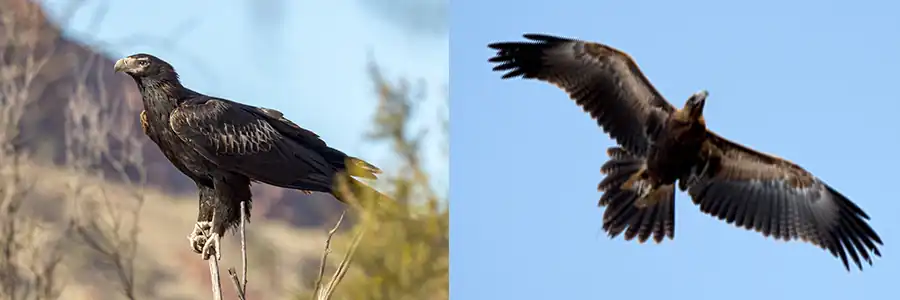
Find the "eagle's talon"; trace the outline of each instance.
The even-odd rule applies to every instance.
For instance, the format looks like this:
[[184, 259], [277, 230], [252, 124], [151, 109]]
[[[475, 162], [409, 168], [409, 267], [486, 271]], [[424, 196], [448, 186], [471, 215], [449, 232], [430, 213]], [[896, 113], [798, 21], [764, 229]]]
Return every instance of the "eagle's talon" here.
[[194, 227], [193, 231], [191, 233], [187, 238], [190, 242], [190, 246], [195, 253], [201, 254], [204, 246], [207, 242], [208, 232], [211, 227], [211, 222], [197, 222]]
[[195, 235], [191, 234], [193, 235], [187, 237], [189, 241], [192, 251], [198, 254], [202, 253], [202, 248], [205, 243], [206, 243], [207, 239], [203, 234]]
[[220, 242], [221, 236], [217, 233], [211, 233], [205, 243], [202, 249], [202, 258], [207, 261], [211, 256], [215, 256], [215, 260], [221, 260], [221, 251]]

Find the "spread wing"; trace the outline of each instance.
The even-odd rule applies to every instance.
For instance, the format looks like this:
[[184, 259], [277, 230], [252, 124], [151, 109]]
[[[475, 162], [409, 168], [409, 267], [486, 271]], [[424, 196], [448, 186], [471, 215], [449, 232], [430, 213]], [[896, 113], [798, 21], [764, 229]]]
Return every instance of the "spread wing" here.
[[710, 131], [706, 150], [716, 151], [720, 155], [713, 155], [704, 166], [698, 166], [687, 180], [688, 192], [703, 212], [717, 217], [731, 224], [760, 232], [764, 235], [787, 241], [798, 239], [821, 247], [842, 260], [845, 267], [849, 270], [848, 255], [861, 271], [861, 259], [873, 264], [869, 252], [880, 257], [877, 244], [882, 245], [881, 239], [867, 223], [869, 218], [863, 210], [837, 191], [801, 167], [784, 159], [761, 153], [725, 139]]
[[663, 98], [642, 73], [634, 61], [627, 54], [606, 45], [572, 39], [536, 34], [527, 34], [523, 36], [532, 42], [506, 42], [493, 43], [487, 46], [498, 51], [488, 62], [497, 64], [492, 70], [506, 72], [501, 78], [506, 79], [520, 76], [527, 79], [536, 79], [550, 83], [564, 90], [572, 99], [595, 119], [605, 132], [631, 153], [643, 155], [648, 147], [647, 128], [652, 128], [652, 124], [658, 124], [676, 109]]
[[177, 135], [205, 157], [222, 168], [243, 174], [254, 180], [281, 187], [324, 192], [331, 192], [333, 176], [338, 172], [347, 170], [345, 163], [349, 161], [360, 168], [349, 168], [353, 176], [372, 178], [381, 171], [371, 165], [327, 146], [315, 133], [304, 129], [284, 118], [282, 114], [276, 110], [254, 107], [231, 101], [203, 96], [197, 96], [188, 100], [170, 114], [170, 126]]

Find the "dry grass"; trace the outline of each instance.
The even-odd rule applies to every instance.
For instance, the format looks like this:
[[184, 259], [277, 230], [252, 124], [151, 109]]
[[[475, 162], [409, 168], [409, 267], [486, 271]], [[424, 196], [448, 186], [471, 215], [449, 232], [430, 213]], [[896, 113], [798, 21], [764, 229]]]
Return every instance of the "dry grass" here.
[[[152, 299], [208, 299], [210, 286], [206, 262], [190, 251], [185, 236], [196, 221], [196, 196], [173, 197], [151, 190], [147, 190], [139, 224], [138, 251], [135, 263], [137, 292], [136, 299], [149, 299], [153, 291]], [[291, 295], [298, 283], [311, 281], [315, 278], [300, 278], [300, 269], [309, 267], [310, 262], [318, 262], [322, 253], [322, 246], [327, 234], [326, 230], [300, 230], [283, 223], [256, 219], [248, 229], [252, 238], [248, 250], [251, 262], [248, 272], [254, 283], [249, 286], [248, 299], [282, 299]], [[57, 184], [78, 176], [80, 181], [105, 186], [106, 197], [113, 199], [118, 195], [126, 195], [133, 192], [112, 184], [102, 182], [98, 179], [51, 167], [28, 165], [21, 169], [24, 178], [37, 178], [35, 189], [38, 193], [28, 200], [23, 212], [42, 222], [43, 236], [49, 234], [49, 230], [65, 228], [66, 218], [58, 218], [71, 212], [63, 191]], [[73, 241], [70, 250], [72, 255], [63, 261], [63, 267], [57, 277], [67, 281], [61, 291], [64, 299], [121, 299], [122, 296], [110, 292], [118, 289], [117, 284], [96, 270], [104, 267], [93, 264], [99, 260], [98, 254]], [[232, 254], [223, 256], [221, 266], [240, 265], [240, 247], [237, 236], [227, 236], [223, 241], [223, 252]], [[222, 284], [226, 299], [235, 299], [232, 285]], [[98, 221], [105, 222], [105, 214], [97, 214]], [[85, 203], [99, 207], [102, 203]], [[86, 199], [99, 199], [99, 197], [86, 197]], [[128, 207], [119, 207], [123, 211], [127, 211]]]

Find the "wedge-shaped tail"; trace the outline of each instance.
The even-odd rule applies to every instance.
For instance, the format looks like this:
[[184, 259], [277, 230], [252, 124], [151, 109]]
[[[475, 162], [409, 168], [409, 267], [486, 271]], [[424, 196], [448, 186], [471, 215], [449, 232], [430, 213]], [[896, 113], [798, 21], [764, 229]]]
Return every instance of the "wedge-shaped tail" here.
[[641, 174], [645, 169], [645, 160], [629, 153], [621, 147], [614, 147], [607, 150], [610, 159], [601, 168], [601, 172], [607, 176], [598, 184], [598, 190], [604, 192], [599, 201], [599, 206], [606, 207], [603, 218], [603, 228], [612, 239], [623, 233], [625, 240], [631, 240], [637, 237], [639, 242], [644, 243], [652, 236], [655, 242], [659, 243], [667, 237], [670, 239], [674, 238], [674, 185], [663, 185], [653, 190], [651, 184]]

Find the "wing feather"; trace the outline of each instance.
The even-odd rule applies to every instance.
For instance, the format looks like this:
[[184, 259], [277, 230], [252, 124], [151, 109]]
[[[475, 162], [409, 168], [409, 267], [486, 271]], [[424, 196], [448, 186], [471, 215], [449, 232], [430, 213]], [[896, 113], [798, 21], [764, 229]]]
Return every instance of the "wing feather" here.
[[179, 137], [208, 159], [220, 167], [243, 174], [254, 180], [281, 187], [324, 192], [331, 192], [333, 177], [343, 166], [334, 164], [329, 159], [330, 152], [319, 152], [325, 144], [317, 136], [296, 130], [286, 134], [279, 129], [284, 124], [273, 122], [265, 116], [274, 116], [273, 110], [265, 110], [222, 99], [213, 98], [204, 96], [187, 101], [170, 114], [170, 127]]
[[882, 245], [881, 239], [867, 223], [868, 215], [846, 197], [798, 165], [783, 159], [756, 151], [723, 138], [710, 131], [705, 149], [711, 154], [705, 165], [696, 167], [687, 180], [688, 192], [702, 211], [736, 226], [751, 229], [776, 239], [805, 241], [820, 247], [840, 259], [849, 271], [849, 260], [862, 270], [862, 260], [872, 264], [871, 254], [881, 256], [877, 245]]
[[524, 42], [500, 42], [487, 45], [498, 52], [488, 61], [496, 64], [493, 71], [504, 71], [503, 79], [518, 77], [529, 79], [536, 79], [550, 83], [565, 91], [579, 106], [593, 117], [604, 131], [630, 152], [639, 155], [645, 154], [648, 147], [647, 125], [664, 119], [676, 109], [662, 97], [640, 70], [634, 61], [626, 53], [602, 44], [573, 39], [537, 34], [525, 34], [525, 38], [532, 41]]
[[273, 109], [258, 107], [250, 112], [259, 114], [267, 119], [271, 126], [279, 132], [286, 135], [302, 144], [315, 149], [319, 153], [323, 155], [331, 164], [336, 165], [339, 169], [347, 171], [351, 176], [360, 177], [371, 179], [377, 179], [376, 175], [383, 173], [379, 168], [361, 159], [349, 156], [339, 150], [330, 147], [315, 133], [301, 127], [283, 116], [281, 112]]

